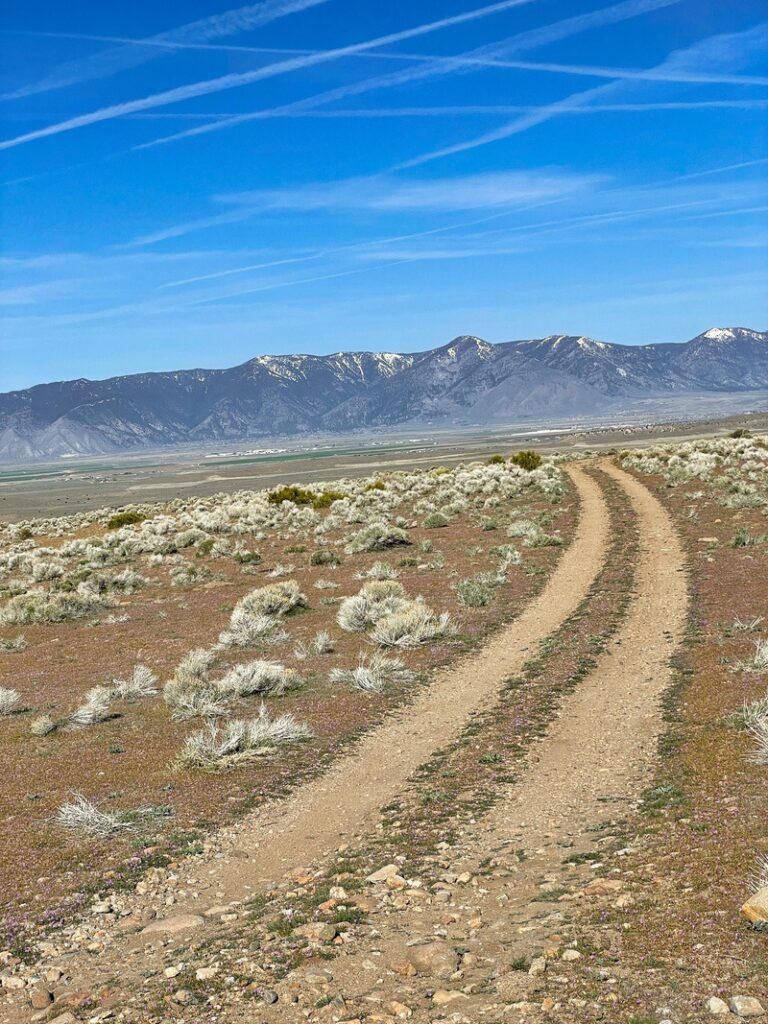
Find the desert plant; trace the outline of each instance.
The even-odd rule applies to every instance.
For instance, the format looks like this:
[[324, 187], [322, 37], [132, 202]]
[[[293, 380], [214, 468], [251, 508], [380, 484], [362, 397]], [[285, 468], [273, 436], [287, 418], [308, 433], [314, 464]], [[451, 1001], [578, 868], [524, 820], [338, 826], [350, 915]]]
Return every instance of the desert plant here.
[[20, 594], [10, 598], [0, 614], [0, 623], [6, 625], [50, 624], [78, 618], [104, 607], [103, 597], [93, 593], [61, 592], [51, 593], [41, 590], [31, 590], [24, 594]]
[[761, 639], [754, 642], [755, 650], [753, 657], [750, 660], [737, 663], [737, 669], [743, 671], [748, 671], [761, 673], [768, 672], [768, 639]]
[[364, 527], [351, 536], [345, 549], [348, 554], [354, 554], [369, 551], [385, 550], [392, 547], [409, 545], [412, 543], [404, 529], [382, 522], [377, 522]]
[[10, 715], [16, 708], [20, 699], [20, 695], [18, 691], [12, 688], [0, 687], [0, 717]]
[[310, 559], [310, 566], [324, 566], [331, 565], [336, 566], [340, 564], [341, 560], [335, 552], [325, 548], [321, 548], [312, 552]]
[[228, 629], [220, 634], [217, 643], [217, 648], [238, 647], [252, 647], [262, 645], [275, 645], [284, 642], [288, 639], [288, 633], [279, 626], [279, 619], [272, 616], [263, 614], [253, 614], [243, 607], [236, 607], [232, 614]]
[[107, 529], [112, 530], [116, 530], [129, 525], [134, 525], [142, 522], [147, 518], [144, 514], [134, 510], [125, 510], [127, 511], [118, 512], [112, 515], [107, 521]]
[[356, 578], [361, 579], [387, 580], [396, 579], [398, 575], [397, 569], [388, 563], [383, 561], [375, 561], [368, 570], [356, 574]]
[[494, 594], [493, 587], [486, 579], [476, 576], [460, 581], [456, 586], [457, 598], [460, 605], [467, 607], [481, 607], [489, 605], [492, 601]]
[[529, 472], [538, 468], [542, 462], [542, 458], [540, 454], [532, 450], [521, 450], [510, 457], [510, 462], [519, 467]]
[[124, 679], [114, 679], [112, 685], [112, 693], [115, 698], [129, 702], [133, 702], [157, 694], [157, 679], [154, 673], [145, 665], [137, 664], [129, 677]]
[[490, 456], [486, 461], [486, 465], [502, 465], [505, 463], [505, 459], [503, 455], [497, 453]]
[[102, 686], [96, 686], [87, 691], [84, 697], [84, 702], [70, 715], [69, 720], [72, 725], [78, 727], [87, 727], [105, 721], [110, 717], [112, 692], [109, 688]]
[[327, 631], [319, 631], [313, 639], [308, 644], [298, 643], [294, 649], [293, 656], [299, 660], [306, 660], [308, 657], [321, 655], [333, 652], [333, 644], [330, 635]]
[[397, 611], [407, 602], [402, 585], [398, 581], [386, 580], [376, 580], [365, 583], [358, 594], [344, 599], [339, 607], [337, 622], [345, 631], [358, 632], [363, 631], [383, 617]]
[[376, 651], [371, 655], [362, 654], [359, 658], [358, 666], [354, 669], [346, 669], [336, 668], [331, 671], [329, 679], [333, 683], [341, 683], [366, 692], [380, 692], [389, 684], [410, 681], [414, 675], [404, 664], [400, 659], [387, 657]]
[[53, 820], [58, 825], [70, 831], [82, 833], [95, 838], [105, 839], [120, 832], [129, 832], [135, 830], [135, 826], [118, 814], [101, 811], [98, 807], [79, 793], [74, 793], [72, 800], [62, 805], [58, 810]]
[[442, 528], [447, 527], [449, 523], [449, 518], [440, 512], [435, 512], [427, 516], [424, 522], [424, 527], [429, 529]]
[[237, 607], [242, 608], [255, 615], [284, 615], [299, 607], [305, 607], [307, 603], [305, 595], [301, 591], [299, 584], [292, 580], [267, 585], [263, 587], [252, 591], [240, 600]]
[[27, 647], [27, 642], [23, 634], [20, 634], [13, 638], [6, 640], [0, 640], [0, 650], [1, 650], [7, 653], [17, 653], [23, 650]]
[[298, 687], [302, 681], [296, 672], [278, 663], [258, 660], [235, 666], [217, 681], [218, 690], [226, 697], [240, 698], [259, 694], [266, 696], [280, 696], [289, 690]]
[[407, 607], [379, 620], [371, 633], [372, 640], [382, 646], [407, 648], [415, 647], [433, 640], [441, 639], [455, 632], [448, 612], [437, 615], [420, 601], [409, 602]]
[[309, 738], [312, 732], [288, 713], [271, 720], [263, 704], [258, 717], [250, 720], [233, 720], [221, 727], [211, 721], [202, 729], [188, 737], [174, 765], [177, 769], [196, 768], [212, 771], [234, 766], [254, 758], [276, 746]]
[[32, 721], [30, 727], [31, 734], [38, 737], [44, 737], [56, 731], [63, 723], [61, 719], [56, 719], [48, 713], [39, 716]]

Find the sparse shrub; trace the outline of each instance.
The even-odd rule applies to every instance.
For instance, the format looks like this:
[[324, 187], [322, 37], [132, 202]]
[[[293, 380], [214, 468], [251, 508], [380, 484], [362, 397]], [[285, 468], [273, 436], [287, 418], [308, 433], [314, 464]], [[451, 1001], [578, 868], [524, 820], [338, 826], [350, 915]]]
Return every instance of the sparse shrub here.
[[435, 512], [427, 516], [424, 522], [424, 527], [430, 529], [443, 528], [449, 525], [449, 518], [442, 513], [438, 512]]
[[255, 615], [244, 608], [236, 607], [231, 616], [229, 627], [218, 636], [217, 648], [238, 647], [253, 647], [263, 645], [271, 646], [285, 642], [288, 638], [287, 632], [280, 627], [278, 618], [269, 615], [259, 614]]
[[489, 605], [493, 601], [494, 592], [493, 587], [483, 578], [476, 576], [460, 581], [456, 586], [457, 598], [460, 605], [467, 607], [481, 607]]
[[61, 719], [56, 719], [48, 713], [39, 716], [32, 721], [30, 727], [31, 734], [37, 737], [44, 737], [56, 731], [63, 723]]
[[316, 589], [321, 590], [337, 589], [339, 587], [339, 583], [327, 579], [319, 578], [312, 584]]
[[4, 640], [0, 640], [0, 650], [1, 650], [7, 653], [17, 653], [23, 650], [27, 647], [27, 642], [23, 634], [20, 634], [12, 639]]
[[749, 661], [743, 662], [739, 662], [736, 667], [741, 670], [762, 673], [768, 672], [768, 639], [755, 640], [755, 652], [753, 656]]
[[313, 497], [312, 504], [313, 508], [318, 510], [330, 507], [335, 501], [342, 500], [347, 496], [342, 492], [330, 490], [326, 490]]
[[368, 570], [356, 574], [356, 578], [361, 579], [387, 580], [396, 579], [398, 575], [396, 568], [388, 563], [383, 561], [376, 561]]
[[382, 491], [386, 490], [386, 486], [384, 482], [380, 480], [375, 480], [366, 484], [364, 488], [365, 492], [376, 491]]
[[295, 569], [295, 565], [291, 563], [286, 564], [278, 563], [266, 574], [269, 578], [279, 578], [293, 573]]
[[109, 688], [102, 686], [96, 686], [85, 693], [84, 702], [71, 715], [69, 720], [72, 725], [81, 728], [91, 726], [107, 720], [111, 714], [111, 706], [112, 692]]
[[121, 815], [102, 811], [89, 801], [81, 794], [75, 793], [72, 800], [62, 805], [57, 812], [54, 819], [56, 824], [70, 831], [83, 833], [94, 838], [105, 839], [120, 832], [135, 831], [135, 826], [130, 822], [125, 820]]
[[241, 698], [258, 694], [265, 696], [281, 696], [286, 692], [299, 686], [302, 681], [296, 672], [278, 663], [258, 660], [234, 666], [216, 683], [223, 696]]
[[332, 652], [334, 648], [330, 635], [327, 631], [318, 631], [314, 638], [306, 645], [302, 643], [297, 644], [294, 650], [294, 657], [301, 661], [311, 656], [317, 656], [327, 654]]
[[285, 581], [278, 583], [270, 584], [250, 592], [241, 599], [237, 606], [255, 615], [285, 615], [297, 608], [306, 606], [307, 602], [305, 597], [296, 581]]
[[204, 648], [195, 648], [188, 652], [177, 667], [174, 673], [174, 678], [186, 682], [203, 682], [207, 680], [209, 672], [216, 664], [217, 656], [215, 651]]
[[503, 455], [497, 453], [490, 456], [486, 461], [486, 465], [501, 465], [505, 464], [505, 459]]
[[112, 530], [116, 530], [129, 525], [134, 525], [142, 522], [146, 519], [146, 515], [135, 510], [126, 510], [112, 515], [107, 521], [107, 529]]
[[210, 771], [238, 765], [254, 758], [276, 746], [306, 739], [311, 736], [311, 731], [288, 713], [271, 720], [263, 704], [256, 719], [231, 721], [222, 726], [212, 723], [188, 737], [175, 763], [176, 768], [199, 768]]
[[312, 552], [310, 559], [310, 566], [317, 566], [332, 565], [335, 566], [341, 564], [341, 560], [335, 552], [330, 550], [321, 548]]
[[373, 580], [365, 584], [357, 594], [343, 600], [337, 614], [337, 623], [346, 631], [358, 632], [363, 631], [384, 617], [398, 610], [408, 603], [402, 586], [399, 582], [390, 580]]
[[261, 554], [256, 550], [250, 550], [241, 545], [237, 545], [233, 553], [233, 559], [239, 564], [255, 565], [261, 562], [262, 558]]
[[135, 702], [143, 698], [157, 694], [157, 679], [154, 673], [145, 665], [137, 664], [129, 677], [125, 679], [113, 679], [112, 693], [115, 698], [129, 702]]
[[52, 593], [41, 590], [32, 590], [9, 599], [0, 615], [0, 623], [7, 625], [23, 625], [56, 623], [83, 617], [104, 607], [103, 597], [93, 593], [62, 593], [58, 592]]
[[392, 547], [409, 545], [412, 543], [404, 529], [382, 522], [370, 524], [352, 535], [345, 549], [348, 554], [354, 554], [369, 551], [385, 550]]
[[540, 454], [532, 450], [521, 450], [510, 457], [510, 462], [529, 472], [538, 469], [542, 462], [542, 458]]
[[347, 669], [335, 668], [330, 672], [330, 682], [348, 685], [365, 692], [380, 692], [388, 685], [400, 682], [410, 681], [414, 675], [400, 659], [387, 657], [376, 651], [371, 655], [361, 654], [358, 665], [355, 669]]
[[448, 612], [437, 615], [423, 603], [414, 600], [404, 608], [378, 621], [372, 632], [371, 637], [375, 642], [382, 646], [407, 648], [416, 646], [451, 635], [455, 631]]
[[15, 709], [20, 699], [20, 695], [18, 691], [12, 688], [0, 687], [0, 717], [10, 715]]

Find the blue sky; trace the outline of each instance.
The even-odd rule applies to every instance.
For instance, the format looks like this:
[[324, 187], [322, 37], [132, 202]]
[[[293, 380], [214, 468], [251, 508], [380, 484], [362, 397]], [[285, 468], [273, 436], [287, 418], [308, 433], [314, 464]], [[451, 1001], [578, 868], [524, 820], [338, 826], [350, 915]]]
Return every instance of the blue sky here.
[[412, 0], [408, 3], [360, 3], [353, 0], [269, 0], [238, 7], [221, 0], [169, 0], [165, 3], [27, 0], [4, 14], [0, 98], [0, 219], [1, 391], [51, 380], [187, 367], [231, 365], [261, 353], [355, 349], [418, 351], [470, 332], [493, 342], [571, 332], [629, 344], [684, 340], [716, 324], [766, 328], [768, 251], [768, 21], [763, 0], [496, 0]]

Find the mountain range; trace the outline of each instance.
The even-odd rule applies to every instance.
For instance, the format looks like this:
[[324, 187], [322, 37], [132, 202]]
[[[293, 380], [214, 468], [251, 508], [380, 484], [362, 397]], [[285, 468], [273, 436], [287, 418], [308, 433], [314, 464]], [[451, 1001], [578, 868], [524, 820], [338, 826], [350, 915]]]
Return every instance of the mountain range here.
[[258, 356], [234, 368], [132, 374], [95, 382], [85, 379], [45, 384], [0, 395], [0, 462], [14, 462], [76, 454], [103, 454], [162, 446], [409, 426], [454, 427], [513, 423], [525, 420], [616, 412], [636, 399], [717, 392], [730, 393], [768, 389], [768, 333], [742, 328], [713, 328], [687, 342], [632, 346], [612, 344], [579, 336], [557, 336], [495, 344], [464, 335], [441, 347], [418, 353], [342, 352], [329, 355]]

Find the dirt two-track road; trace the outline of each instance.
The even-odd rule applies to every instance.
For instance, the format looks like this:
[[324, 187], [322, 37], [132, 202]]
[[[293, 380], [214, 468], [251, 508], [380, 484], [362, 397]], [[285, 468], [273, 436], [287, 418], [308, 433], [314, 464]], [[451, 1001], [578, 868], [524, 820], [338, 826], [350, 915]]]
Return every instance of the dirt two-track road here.
[[[605, 459], [598, 465], [623, 490], [637, 517], [640, 539], [633, 592], [620, 628], [574, 691], [563, 698], [558, 715], [527, 758], [523, 770], [464, 840], [455, 859], [455, 871], [472, 874], [497, 850], [510, 845], [533, 853], [516, 868], [513, 893], [476, 896], [484, 927], [474, 936], [475, 963], [493, 955], [501, 935], [519, 930], [542, 873], [571, 845], [638, 797], [650, 774], [661, 724], [660, 698], [670, 683], [669, 660], [683, 633], [688, 602], [682, 549], [668, 515], [650, 491]], [[575, 463], [567, 468], [579, 493], [581, 513], [576, 535], [545, 587], [516, 620], [480, 651], [438, 674], [415, 701], [385, 721], [318, 778], [242, 821], [207, 862], [194, 857], [179, 866], [178, 898], [171, 908], [156, 902], [157, 918], [175, 919], [246, 900], [300, 868], [312, 869], [354, 838], [376, 829], [380, 808], [399, 795], [416, 768], [456, 737], [472, 713], [495, 704], [506, 680], [515, 675], [573, 613], [593, 587], [605, 563], [614, 527], [602, 489], [603, 477]], [[399, 987], [404, 979], [382, 969], [387, 958], [397, 959], [412, 938], [440, 931], [446, 905], [426, 904], [416, 914], [376, 917], [376, 937], [342, 948], [331, 967], [334, 987], [347, 998], [363, 998], [371, 986], [370, 960], [372, 943], [379, 959], [376, 1019], [387, 1020], [388, 999], [408, 1005]], [[71, 955], [65, 967], [74, 988], [92, 991], [109, 982], [119, 992], [115, 1011], [134, 1021], [128, 1000], [147, 973], [166, 964], [169, 944], [190, 942], [190, 931], [165, 932], [157, 922], [152, 933], [125, 935], [113, 928], [102, 952]], [[307, 1006], [281, 1001], [279, 1006], [236, 1004], [208, 1013], [203, 1004], [186, 1010], [187, 1021], [306, 1021]], [[466, 992], [469, 962], [461, 982], [440, 981], [440, 986], [464, 990], [449, 1007], [469, 1020], [498, 1020], [482, 1009], [493, 1000], [486, 994]], [[204, 937], [215, 946], [232, 942], [215, 916], [194, 927], [195, 942]], [[11, 1021], [29, 1021], [33, 1011], [15, 1000], [0, 1010]], [[415, 1005], [409, 1015], [414, 1021], [433, 1020], [436, 1010]], [[135, 898], [137, 907], [153, 906], [151, 894]], [[337, 1020], [355, 1019], [339, 1012]]]

